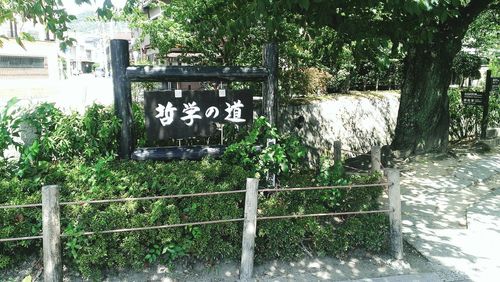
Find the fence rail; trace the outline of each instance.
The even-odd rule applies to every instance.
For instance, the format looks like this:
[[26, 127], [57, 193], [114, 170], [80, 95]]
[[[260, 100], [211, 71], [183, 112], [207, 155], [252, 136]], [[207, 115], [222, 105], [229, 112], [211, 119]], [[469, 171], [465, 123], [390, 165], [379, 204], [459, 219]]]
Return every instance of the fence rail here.
[[[240, 275], [241, 280], [252, 278], [256, 230], [257, 221], [264, 220], [294, 219], [312, 217], [339, 216], [382, 213], [389, 213], [390, 224], [391, 248], [394, 257], [402, 259], [403, 252], [402, 245], [399, 171], [391, 169], [387, 171], [387, 182], [359, 185], [359, 184], [336, 186], [299, 187], [283, 188], [274, 188], [258, 189], [258, 179], [247, 179], [246, 190], [240, 190], [170, 195], [143, 197], [63, 202], [59, 202], [59, 186], [54, 185], [42, 187], [42, 204], [10, 205], [2, 205], [0, 209], [27, 208], [42, 207], [42, 221], [43, 235], [12, 238], [1, 238], [0, 242], [10, 242], [24, 240], [32, 240], [43, 239], [44, 259], [44, 276], [47, 281], [61, 281], [62, 277], [61, 248], [60, 238], [76, 236], [88, 236], [98, 234], [105, 234], [152, 230], [180, 227], [238, 222], [244, 222], [243, 227], [242, 252]], [[153, 226], [126, 228], [109, 230], [80, 232], [76, 234], [60, 234], [60, 207], [72, 205], [101, 204], [163, 199], [212, 196], [245, 193], [245, 206], [243, 218], [236, 218]], [[385, 209], [366, 211], [352, 211], [310, 214], [275, 215], [271, 216], [257, 216], [258, 192], [286, 192], [320, 190], [366, 188], [388, 186], [389, 202], [389, 208]]]
[[[189, 197], [208, 196], [225, 195], [230, 194], [245, 193], [247, 190], [232, 190], [230, 191], [207, 192], [203, 193], [182, 194], [172, 195], [151, 196], [141, 197], [136, 197], [113, 199], [91, 200], [61, 202], [60, 206], [95, 204], [120, 203], [122, 202], [141, 201], [150, 200], [167, 199], [182, 198]], [[380, 183], [376, 184], [352, 185], [328, 186], [315, 186], [307, 187], [285, 188], [273, 188], [259, 189], [258, 192], [282, 192], [286, 191], [319, 190], [344, 189], [385, 186], [389, 185], [389, 183]], [[29, 208], [42, 207], [42, 203], [38, 203], [34, 204], [6, 205], [0, 205], [0, 209], [8, 209]]]
[[365, 171], [380, 172], [384, 169], [381, 159], [381, 146], [372, 146], [370, 153], [363, 153], [342, 149], [342, 145], [341, 141], [334, 141], [333, 149], [334, 153], [334, 160], [335, 164], [340, 163], [342, 158], [342, 151], [351, 153], [356, 156], [371, 156], [371, 169], [369, 170], [361, 169], [349, 166], [343, 165], [343, 166], [353, 170], [361, 172]]

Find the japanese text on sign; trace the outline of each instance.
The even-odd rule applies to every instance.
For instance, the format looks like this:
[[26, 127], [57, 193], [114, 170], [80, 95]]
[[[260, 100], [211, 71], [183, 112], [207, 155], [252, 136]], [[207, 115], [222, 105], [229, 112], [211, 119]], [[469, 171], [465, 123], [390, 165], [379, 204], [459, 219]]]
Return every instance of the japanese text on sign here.
[[[158, 104], [156, 110], [158, 113], [155, 117], [159, 119], [162, 125], [162, 126], [166, 126], [171, 125], [175, 117], [175, 113], [178, 109], [173, 106], [171, 102], [168, 102], [167, 105]], [[182, 111], [185, 115], [179, 118], [188, 126], [193, 126], [196, 119], [200, 119], [204, 118], [198, 113], [203, 111], [196, 105], [198, 104], [194, 101], [190, 103], [183, 104], [184, 108]], [[226, 103], [227, 106], [225, 110], [227, 113], [225, 120], [235, 123], [242, 123], [246, 121], [241, 116], [244, 105], [240, 100], [238, 100], [232, 104]], [[205, 111], [204, 116], [206, 118], [217, 118], [219, 115], [219, 108], [215, 106], [211, 106]]]
[[226, 123], [233, 124], [239, 126], [251, 123], [253, 118], [253, 101], [251, 93], [243, 90], [235, 91], [226, 90], [223, 96], [216, 91], [183, 91], [177, 95], [172, 91], [155, 91], [145, 92], [145, 121], [148, 140], [152, 141], [157, 140], [178, 139], [202, 136], [211, 136], [216, 132], [218, 125]]

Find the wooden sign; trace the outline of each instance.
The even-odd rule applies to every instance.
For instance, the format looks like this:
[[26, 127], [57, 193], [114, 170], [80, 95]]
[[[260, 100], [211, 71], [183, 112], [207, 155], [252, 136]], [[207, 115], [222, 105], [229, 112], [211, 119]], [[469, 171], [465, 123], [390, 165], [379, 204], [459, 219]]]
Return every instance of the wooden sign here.
[[491, 80], [491, 91], [496, 92], [498, 92], [500, 83], [500, 77], [492, 77], [490, 78]]
[[463, 105], [484, 105], [484, 97], [483, 92], [476, 92], [469, 91], [465, 92], [462, 92], [461, 95]]
[[253, 101], [251, 92], [247, 90], [227, 90], [205, 91], [185, 91], [179, 90], [169, 91], [163, 90], [161, 91], [149, 91], [144, 93], [145, 117], [145, 122], [148, 140], [153, 141], [175, 139], [180, 139], [203, 136], [204, 137], [210, 136], [217, 132], [218, 125], [231, 123], [239, 126], [252, 123], [253, 119]]

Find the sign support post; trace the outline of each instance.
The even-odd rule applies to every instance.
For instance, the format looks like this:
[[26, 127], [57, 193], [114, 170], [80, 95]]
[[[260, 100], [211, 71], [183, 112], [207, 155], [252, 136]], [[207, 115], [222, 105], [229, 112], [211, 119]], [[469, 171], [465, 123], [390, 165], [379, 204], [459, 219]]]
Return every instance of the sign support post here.
[[119, 157], [122, 159], [129, 159], [133, 150], [132, 127], [132, 105], [131, 84], [126, 75], [126, 71], [129, 66], [129, 44], [127, 40], [112, 39], [110, 43], [112, 74], [113, 81], [114, 101], [115, 113], [121, 121], [121, 127], [119, 145]]
[[488, 125], [489, 113], [489, 98], [492, 86], [491, 71], [492, 70], [487, 70], [486, 81], [486, 85], [483, 102], [483, 110], [481, 124], [481, 136], [480, 134], [481, 139], [485, 139], [486, 137], [486, 133]]

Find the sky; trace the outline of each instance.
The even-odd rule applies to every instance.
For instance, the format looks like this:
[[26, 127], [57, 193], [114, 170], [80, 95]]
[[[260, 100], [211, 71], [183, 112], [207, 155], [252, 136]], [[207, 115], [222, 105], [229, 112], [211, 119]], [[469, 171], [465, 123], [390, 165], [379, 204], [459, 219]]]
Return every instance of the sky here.
[[104, 0], [92, 0], [93, 4], [91, 5], [87, 4], [77, 5], [74, 0], [62, 0], [63, 4], [68, 13], [71, 14], [75, 15], [84, 12], [91, 11], [95, 11], [98, 6], [101, 5]]

